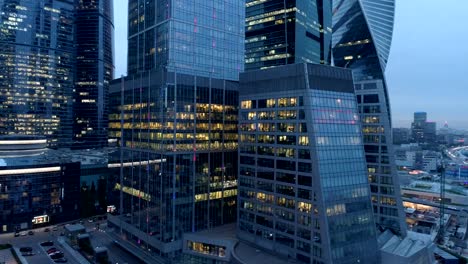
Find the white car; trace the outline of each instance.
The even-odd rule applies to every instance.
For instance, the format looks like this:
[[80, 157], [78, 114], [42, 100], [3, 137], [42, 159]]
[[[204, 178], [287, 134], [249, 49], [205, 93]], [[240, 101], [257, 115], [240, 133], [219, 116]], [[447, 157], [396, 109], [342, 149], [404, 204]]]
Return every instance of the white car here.
[[21, 231], [20, 234], [20, 236], [26, 236], [27, 234], [27, 232], [25, 231]]

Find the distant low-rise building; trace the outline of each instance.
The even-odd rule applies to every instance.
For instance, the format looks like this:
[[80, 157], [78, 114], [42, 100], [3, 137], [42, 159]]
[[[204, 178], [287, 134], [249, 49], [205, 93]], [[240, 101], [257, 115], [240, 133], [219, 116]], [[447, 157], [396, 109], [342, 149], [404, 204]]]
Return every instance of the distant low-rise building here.
[[25, 136], [9, 136], [0, 138], [1, 149], [0, 154], [0, 232], [11, 232], [19, 230], [33, 228], [79, 218], [80, 200], [79, 182], [80, 178], [80, 163], [55, 155], [56, 151], [45, 148], [47, 139], [36, 138]]

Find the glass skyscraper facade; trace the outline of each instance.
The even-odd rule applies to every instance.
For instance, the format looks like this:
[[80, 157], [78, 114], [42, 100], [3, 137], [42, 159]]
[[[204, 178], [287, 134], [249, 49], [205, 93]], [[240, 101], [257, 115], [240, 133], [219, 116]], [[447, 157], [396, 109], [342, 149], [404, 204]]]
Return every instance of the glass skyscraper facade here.
[[74, 45], [74, 0], [27, 0], [23, 1], [7, 0], [0, 0], [0, 134], [15, 134], [45, 136], [52, 147], [70, 145], [72, 138], [72, 96], [74, 81], [75, 50]]
[[246, 0], [246, 7], [245, 36], [245, 70], [263, 69], [276, 66], [305, 62], [326, 64], [330, 64], [331, 58], [331, 15], [331, 0], [317, 0], [307, 1], [285, 0]]
[[128, 43], [129, 47], [128, 54], [128, 65], [127, 69], [129, 75], [154, 69], [162, 69], [200, 76], [231, 80], [238, 80], [238, 74], [243, 71], [243, 51], [245, 6], [243, 1], [171, 0], [130, 0], [129, 5], [129, 31]]
[[338, 0], [333, 2], [333, 35], [332, 39], [333, 59], [335, 66], [352, 69], [355, 83], [355, 90], [362, 122], [368, 173], [372, 195], [373, 208], [376, 224], [383, 228], [389, 228], [402, 235], [406, 234], [405, 216], [400, 195], [400, 187], [395, 164], [391, 130], [391, 118], [389, 98], [384, 74], [389, 54], [392, 37], [395, 5], [395, 0]]
[[[127, 78], [124, 82], [125, 89], [121, 96], [120, 79], [111, 85], [110, 137], [123, 141], [123, 161], [138, 164], [124, 169], [122, 183], [117, 176], [113, 184], [115, 189], [122, 190], [122, 214], [131, 214], [130, 223], [140, 228], [130, 236], [138, 237], [149, 248], [160, 256], [169, 257], [171, 253], [181, 249], [182, 233], [199, 231], [235, 221], [236, 217], [237, 173], [237, 113], [238, 101], [237, 82], [209, 78], [175, 73], [165, 73], [163, 80], [151, 74], [144, 77], [140, 75], [135, 79]], [[161, 243], [166, 244], [163, 248]]]
[[377, 256], [376, 232], [373, 217], [361, 130], [351, 71], [317, 64], [295, 64], [241, 74], [240, 82], [239, 143], [239, 156], [238, 235], [240, 239], [253, 243], [260, 247], [306, 263], [375, 263]]
[[121, 163], [136, 164], [124, 168], [120, 176], [114, 176], [114, 189], [120, 191], [120, 216], [110, 217], [110, 223], [122, 227], [122, 234], [139, 241], [141, 246], [151, 250], [155, 257], [174, 258], [182, 249], [182, 237], [185, 232], [195, 232], [235, 221], [237, 201], [237, 145], [238, 73], [243, 71], [244, 3], [236, 0], [222, 1], [193, 0], [141, 1], [129, 1], [129, 29], [128, 76], [111, 82], [110, 94], [109, 138], [119, 142], [122, 152]]
[[108, 103], [109, 83], [113, 78], [114, 67], [113, 64], [113, 34], [114, 30], [113, 19], [113, 0], [78, 0], [76, 7], [76, 74], [74, 98], [73, 127], [73, 133], [74, 147], [79, 148], [97, 148], [107, 146], [108, 133], [107, 129], [108, 125]]

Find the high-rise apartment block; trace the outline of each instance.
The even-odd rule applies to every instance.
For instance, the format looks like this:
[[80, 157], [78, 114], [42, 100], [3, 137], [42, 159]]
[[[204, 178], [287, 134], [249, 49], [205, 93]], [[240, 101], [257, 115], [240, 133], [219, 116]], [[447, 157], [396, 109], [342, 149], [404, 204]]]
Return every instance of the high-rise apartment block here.
[[182, 252], [182, 237], [185, 232], [193, 232], [232, 222], [236, 219], [237, 197], [237, 152], [238, 74], [243, 70], [244, 2], [235, 0], [223, 1], [199, 0], [133, 1], [129, 2], [129, 35], [128, 76], [111, 83], [109, 133], [110, 138], [117, 139], [122, 147], [122, 160], [143, 166], [124, 168], [120, 179], [116, 178], [114, 184], [116, 188], [121, 190], [120, 216], [109, 219], [112, 224], [119, 226], [124, 234], [137, 240], [157, 256], [171, 258]]
[[330, 64], [331, 60], [331, 0], [296, 1], [288, 0], [270, 0], [266, 1], [246, 0], [246, 7], [245, 38], [245, 70], [249, 70], [264, 69], [276, 66], [305, 62], [326, 64]]
[[361, 130], [351, 71], [317, 64], [295, 64], [259, 71], [252, 71], [241, 74], [240, 82], [239, 143], [239, 204], [238, 235], [240, 239], [253, 243], [260, 247], [306, 263], [374, 263], [377, 258], [376, 230], [373, 216]]
[[97, 148], [107, 146], [108, 133], [107, 129], [108, 125], [108, 105], [109, 83], [113, 78], [114, 71], [113, 58], [113, 36], [114, 32], [113, 19], [113, 0], [80, 0], [76, 6], [76, 74], [74, 98], [73, 129], [74, 148]]
[[352, 69], [359, 110], [361, 116], [368, 173], [372, 195], [373, 208], [376, 224], [383, 228], [388, 228], [402, 235], [406, 234], [405, 215], [401, 201], [399, 180], [396, 170], [392, 140], [390, 104], [384, 73], [389, 54], [392, 37], [395, 5], [395, 1], [381, 0], [338, 0], [333, 2], [333, 35], [332, 39], [333, 59], [335, 66]]

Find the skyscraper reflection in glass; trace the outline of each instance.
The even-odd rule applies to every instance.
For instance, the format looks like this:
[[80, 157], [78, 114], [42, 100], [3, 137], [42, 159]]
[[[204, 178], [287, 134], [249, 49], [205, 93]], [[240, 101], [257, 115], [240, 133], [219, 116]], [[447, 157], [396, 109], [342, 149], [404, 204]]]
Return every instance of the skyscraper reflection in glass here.
[[74, 33], [73, 29], [74, 17], [74, 0], [30, 0], [24, 1], [0, 0], [0, 134], [16, 134], [46, 136], [50, 146], [70, 145], [72, 136], [72, 94], [74, 82], [73, 68], [75, 59], [74, 50]]
[[373, 208], [377, 225], [383, 228], [387, 228], [404, 235], [406, 231], [405, 216], [402, 205], [399, 181], [396, 170], [393, 147], [391, 137], [391, 118], [389, 98], [384, 74], [389, 54], [392, 37], [395, 6], [395, 0], [335, 0], [333, 4], [333, 36], [332, 40], [333, 58], [335, 66], [348, 68], [353, 70], [356, 94], [362, 121], [368, 173], [372, 195]]

